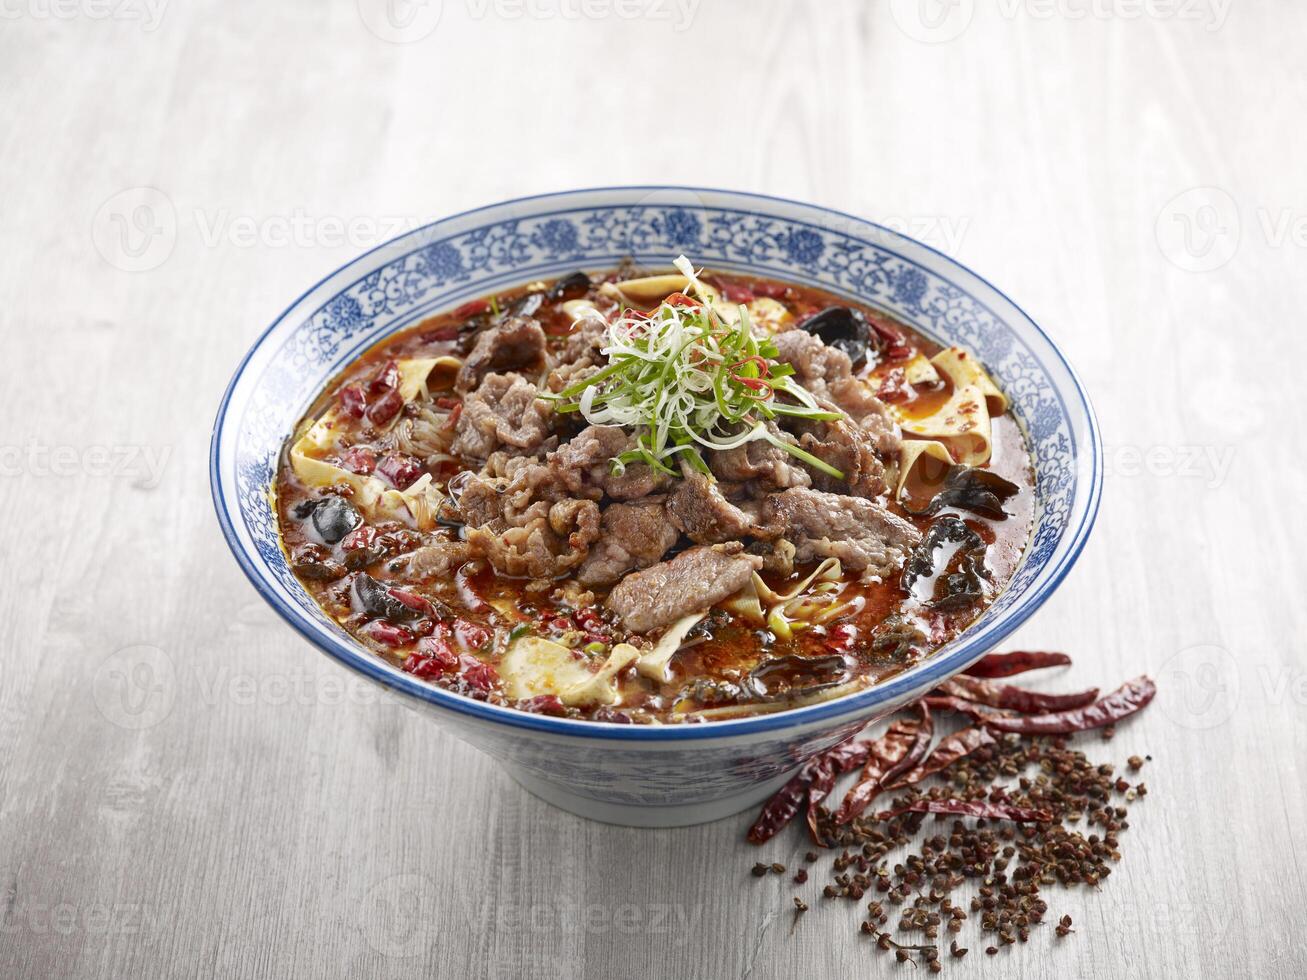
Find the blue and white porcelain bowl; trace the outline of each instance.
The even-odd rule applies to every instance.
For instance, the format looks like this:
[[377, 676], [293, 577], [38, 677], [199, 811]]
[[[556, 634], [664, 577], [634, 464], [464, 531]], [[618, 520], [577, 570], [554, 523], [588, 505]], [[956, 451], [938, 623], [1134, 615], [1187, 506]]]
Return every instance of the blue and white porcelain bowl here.
[[[760, 803], [801, 762], [920, 695], [995, 647], [1051, 596], [1078, 556], [1094, 521], [1101, 489], [1101, 445], [1092, 410], [1081, 384], [1053, 343], [1021, 309], [984, 279], [930, 248], [876, 224], [828, 209], [771, 197], [697, 188], [629, 187], [568, 192], [510, 201], [436, 221], [373, 250], [336, 271], [299, 298], [260, 337], [238, 368], [219, 408], [211, 444], [211, 485], [219, 520], [236, 559], [259, 593], [300, 634], [345, 666], [371, 679], [502, 762], [526, 790], [569, 811], [603, 821], [642, 826], [677, 826], [719, 818]], [[975, 351], [1007, 394], [1033, 449], [1037, 474], [1036, 528], [1028, 552], [1007, 589], [968, 630], [928, 661], [878, 686], [832, 702], [752, 718], [682, 726], [628, 726], [556, 719], [481, 703], [431, 686], [392, 667], [360, 646], [321, 612], [290, 571], [280, 548], [268, 493], [282, 445], [319, 391], [356, 356], [387, 335], [488, 292], [577, 270], [610, 268], [627, 256], [646, 266], [666, 266], [682, 252], [708, 267], [814, 285], [886, 311], [945, 345], [958, 344]]]

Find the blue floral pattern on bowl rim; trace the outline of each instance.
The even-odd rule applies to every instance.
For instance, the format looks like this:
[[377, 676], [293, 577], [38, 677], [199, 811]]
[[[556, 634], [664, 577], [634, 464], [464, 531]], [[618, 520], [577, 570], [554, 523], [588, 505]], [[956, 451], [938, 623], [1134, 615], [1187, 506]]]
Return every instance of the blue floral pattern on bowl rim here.
[[[947, 256], [892, 230], [841, 212], [764, 195], [686, 187], [616, 187], [542, 195], [488, 206], [434, 222], [372, 250], [323, 279], [286, 310], [260, 337], [237, 369], [219, 407], [211, 442], [210, 479], [220, 525], [242, 569], [263, 597], [299, 632], [340, 662], [403, 694], [477, 720], [563, 736], [641, 742], [712, 739], [839, 725], [927, 689], [981, 656], [1028, 618], [1058, 586], [1082, 550], [1097, 512], [1102, 482], [1101, 443], [1089, 400], [1070, 366], [1042, 330], [996, 288]], [[1032, 445], [1037, 475], [1036, 529], [1025, 556], [1009, 586], [968, 630], [925, 662], [869, 690], [842, 699], [776, 714], [689, 726], [623, 726], [549, 718], [477, 702], [423, 683], [375, 657], [325, 616], [299, 584], [280, 550], [268, 491], [284, 441], [322, 387], [357, 355], [388, 334], [491, 290], [581, 269], [605, 269], [628, 257], [647, 265], [666, 265], [681, 252], [703, 265], [819, 286], [885, 311], [942, 342], [973, 349], [1004, 389]]]

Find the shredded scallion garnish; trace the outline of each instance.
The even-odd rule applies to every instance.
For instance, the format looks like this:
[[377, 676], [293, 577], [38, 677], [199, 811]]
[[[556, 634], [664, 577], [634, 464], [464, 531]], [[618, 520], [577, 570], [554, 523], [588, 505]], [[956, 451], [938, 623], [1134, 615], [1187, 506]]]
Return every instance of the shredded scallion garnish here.
[[657, 470], [677, 477], [676, 456], [706, 475], [709, 471], [699, 449], [729, 450], [759, 439], [767, 441], [824, 473], [841, 480], [843, 473], [779, 435], [767, 423], [780, 415], [815, 420], [836, 420], [842, 415], [820, 408], [812, 395], [793, 379], [794, 367], [777, 362], [778, 351], [772, 339], [754, 335], [746, 307], [740, 305], [738, 322], [728, 325], [714, 307], [712, 293], [700, 282], [689, 260], [682, 256], [674, 262], [694, 296], [674, 292], [648, 313], [625, 308], [608, 324], [604, 352], [609, 365], [551, 397], [560, 401], [559, 411], [579, 411], [588, 423], [622, 426], [637, 432], [636, 446], [613, 460], [615, 472], [638, 460]]

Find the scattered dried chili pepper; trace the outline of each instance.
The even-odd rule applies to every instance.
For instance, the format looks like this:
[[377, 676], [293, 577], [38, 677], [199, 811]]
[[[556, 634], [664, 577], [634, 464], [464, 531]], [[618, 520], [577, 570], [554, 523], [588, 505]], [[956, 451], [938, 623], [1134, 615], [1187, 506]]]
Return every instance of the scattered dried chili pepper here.
[[1012, 652], [988, 654], [966, 669], [962, 673], [971, 676], [991, 679], [1011, 676], [1032, 670], [1057, 666], [1069, 666], [1073, 661], [1066, 653], [1035, 651], [1014, 651]]
[[1110, 725], [1139, 711], [1151, 701], [1156, 693], [1155, 683], [1145, 675], [1126, 683], [1116, 691], [1086, 707], [1050, 714], [1010, 717], [995, 717], [986, 720], [985, 724], [990, 730], [1025, 734], [1067, 734]]
[[915, 783], [951, 765], [960, 759], [985, 746], [994, 745], [995, 739], [986, 727], [972, 726], [959, 731], [941, 741], [923, 762], [886, 785], [886, 789], [898, 789]]
[[866, 741], [850, 741], [831, 750], [819, 757], [818, 772], [808, 788], [806, 796], [806, 820], [813, 843], [820, 847], [828, 846], [818, 828], [818, 819], [820, 812], [820, 804], [832, 790], [838, 777], [864, 764], [870, 756], [873, 743]]
[[879, 793], [886, 782], [917, 765], [927, 755], [933, 736], [933, 721], [928, 705], [917, 701], [918, 718], [894, 722], [883, 736], [871, 744], [870, 756], [856, 784], [845, 797], [834, 819], [837, 824], [843, 824], [860, 815]]
[[812, 758], [766, 803], [748, 832], [747, 839], [754, 844], [764, 843], [789, 824], [807, 799], [811, 805], [810, 788], [820, 779], [830, 783], [817, 799], [823, 798], [833, 785], [836, 776], [865, 762], [868, 743], [850, 740]]
[[998, 708], [1036, 714], [1067, 711], [1084, 707], [1093, 703], [1099, 694], [1099, 689], [1095, 688], [1071, 694], [1044, 694], [1013, 685], [1001, 684], [973, 677], [956, 676], [941, 683], [937, 689], [942, 694], [976, 702]]
[[921, 700], [933, 711], [958, 713], [965, 715], [975, 721], [981, 721], [1000, 713], [998, 709], [988, 708], [976, 702], [955, 696], [939, 695], [929, 695]]

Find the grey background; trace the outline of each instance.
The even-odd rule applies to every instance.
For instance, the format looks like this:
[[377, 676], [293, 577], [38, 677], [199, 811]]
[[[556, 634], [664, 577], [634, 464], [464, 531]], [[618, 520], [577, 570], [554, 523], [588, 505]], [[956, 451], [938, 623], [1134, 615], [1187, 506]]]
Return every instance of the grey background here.
[[[297, 639], [252, 592], [222, 544], [208, 496], [204, 456], [216, 402], [242, 352], [293, 296], [349, 257], [416, 223], [509, 196], [604, 183], [687, 182], [777, 193], [846, 209], [902, 228], [991, 277], [1048, 329], [1083, 375], [1103, 421], [1109, 472], [1101, 519], [1078, 568], [1016, 644], [1073, 651], [1079, 662], [1055, 687], [1110, 686], [1147, 669], [1162, 686], [1156, 705], [1093, 756], [1155, 755], [1118, 871], [1100, 892], [1056, 896], [1079, 932], [1060, 944], [1044, 928], [1026, 949], [962, 967], [1000, 977], [1302, 975], [1305, 729], [1301, 387], [1307, 207], [1302, 177], [1305, 9], [1289, 2], [899, 2], [612, 4], [454, 0], [396, 11], [414, 18], [398, 28], [371, 1], [48, 5], [10, 0], [0, 19], [0, 515], [0, 977], [660, 976], [755, 977], [882, 975], [897, 969], [855, 934], [854, 908], [816, 908], [793, 929], [788, 883], [747, 878], [746, 816], [686, 831], [639, 832], [583, 822], [526, 797], [496, 766], [425, 719], [386, 702]], [[789, 834], [761, 853], [791, 863], [806, 845]]]

